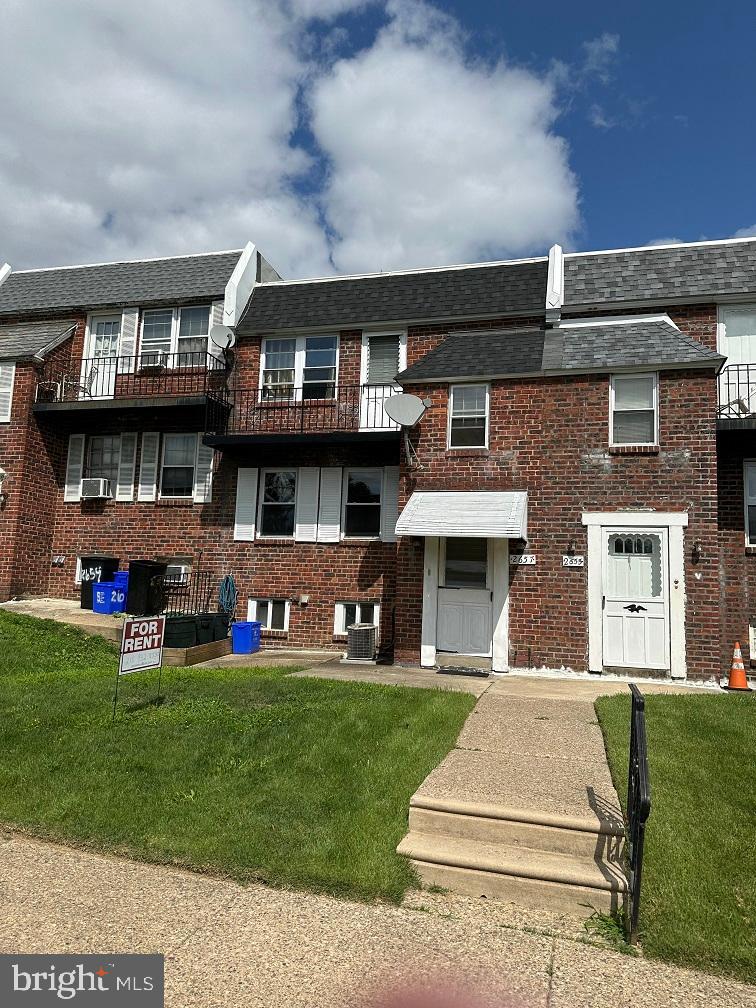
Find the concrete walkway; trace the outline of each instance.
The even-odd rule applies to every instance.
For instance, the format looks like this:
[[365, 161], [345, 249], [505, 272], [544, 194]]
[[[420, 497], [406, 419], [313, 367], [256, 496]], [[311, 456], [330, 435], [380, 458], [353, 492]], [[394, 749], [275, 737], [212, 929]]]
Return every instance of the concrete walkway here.
[[[61, 847], [8, 833], [0, 834], [0, 859], [2, 863], [0, 953], [160, 952], [166, 954], [166, 1005], [170, 1008], [327, 1008], [370, 1004], [377, 992], [418, 986], [426, 993], [437, 986], [450, 999], [433, 1003], [478, 1008], [594, 1008], [598, 1005], [687, 1008], [696, 1003], [712, 1008], [756, 1008], [756, 989], [584, 944], [579, 925], [569, 919], [518, 911], [504, 904], [477, 902], [458, 897], [411, 893], [401, 908], [355, 904], [309, 894], [273, 890], [260, 886], [243, 888], [226, 881]], [[391, 1000], [389, 1008], [408, 1008], [406, 1001]]]

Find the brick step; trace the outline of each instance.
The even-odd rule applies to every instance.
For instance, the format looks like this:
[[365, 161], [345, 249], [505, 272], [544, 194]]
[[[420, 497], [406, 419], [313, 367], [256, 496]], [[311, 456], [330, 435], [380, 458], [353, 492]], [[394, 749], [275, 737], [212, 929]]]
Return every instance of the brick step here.
[[609, 912], [617, 911], [621, 906], [628, 885], [619, 863], [597, 861], [589, 857], [552, 853], [516, 845], [484, 842], [410, 831], [399, 845], [396, 852], [410, 859], [422, 882], [472, 896], [503, 899], [524, 906], [586, 916], [593, 909]]
[[516, 847], [520, 846], [544, 852], [620, 861], [624, 842], [624, 828], [620, 821], [604, 821], [597, 819], [581, 819], [542, 812], [440, 798], [432, 798], [416, 794], [410, 801], [409, 824], [410, 832], [489, 843], [496, 843]]

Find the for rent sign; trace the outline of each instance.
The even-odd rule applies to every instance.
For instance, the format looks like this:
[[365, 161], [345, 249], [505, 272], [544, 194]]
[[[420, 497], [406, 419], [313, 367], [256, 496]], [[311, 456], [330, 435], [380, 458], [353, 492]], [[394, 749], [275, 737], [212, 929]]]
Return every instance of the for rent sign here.
[[124, 621], [124, 626], [119, 669], [119, 675], [161, 666], [165, 624], [165, 617], [150, 617], [138, 619], [128, 619]]

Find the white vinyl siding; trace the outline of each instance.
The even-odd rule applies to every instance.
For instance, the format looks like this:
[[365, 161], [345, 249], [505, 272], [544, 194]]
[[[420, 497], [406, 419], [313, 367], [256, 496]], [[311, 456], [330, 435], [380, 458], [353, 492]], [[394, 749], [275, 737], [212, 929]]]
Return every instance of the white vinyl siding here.
[[466, 384], [464, 385], [452, 385], [450, 389], [448, 410], [449, 414], [448, 443], [449, 448], [486, 448], [488, 444], [489, 387], [483, 384]]
[[13, 393], [14, 389], [16, 364], [13, 362], [0, 362], [0, 423], [6, 423], [10, 421], [11, 417]]
[[337, 602], [335, 607], [334, 626], [334, 636], [341, 637], [347, 637], [347, 628], [354, 623], [369, 623], [378, 628], [380, 621], [380, 607], [378, 603], [368, 602]]
[[248, 599], [247, 620], [260, 622], [263, 629], [271, 631], [287, 632], [289, 627], [290, 603], [289, 599]]
[[83, 474], [85, 441], [85, 435], [70, 435], [69, 440], [64, 495], [64, 502], [76, 502], [81, 500], [81, 482]]
[[656, 445], [658, 441], [658, 377], [655, 373], [612, 376], [610, 384], [610, 446], [641, 446]]
[[258, 468], [239, 468], [237, 476], [237, 486], [234, 531], [234, 541], [254, 541], [256, 532], [257, 496], [259, 472]]

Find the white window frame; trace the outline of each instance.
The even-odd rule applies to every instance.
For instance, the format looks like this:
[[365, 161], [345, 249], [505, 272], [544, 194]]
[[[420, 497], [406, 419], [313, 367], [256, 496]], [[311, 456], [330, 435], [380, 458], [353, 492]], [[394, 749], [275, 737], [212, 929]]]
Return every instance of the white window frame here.
[[[268, 467], [260, 470], [258, 482], [257, 522], [256, 527], [257, 531], [256, 538], [264, 541], [284, 539], [293, 541], [296, 531], [296, 503], [298, 484], [298, 467]], [[264, 502], [265, 480], [266, 473], [293, 472], [295, 477], [294, 498], [292, 503], [294, 508], [294, 524], [291, 535], [275, 535], [271, 536], [262, 534], [262, 519]]]
[[[197, 460], [196, 442], [197, 434], [194, 432], [171, 431], [160, 433], [160, 462], [157, 473], [157, 499], [162, 500], [187, 501], [194, 502], [194, 488], [196, 480]], [[187, 495], [164, 495], [162, 492], [162, 478], [164, 467], [164, 457], [167, 438], [173, 435], [180, 436], [187, 436], [191, 435], [195, 437], [195, 450], [192, 465], [192, 491]]]
[[[210, 352], [210, 340], [209, 335], [212, 324], [212, 317], [213, 307], [211, 303], [202, 303], [185, 305], [180, 307], [148, 308], [141, 309], [139, 321], [137, 353], [137, 366], [141, 367], [141, 361], [143, 354], [167, 352], [171, 369], [198, 367], [207, 367], [207, 358]], [[182, 310], [189, 310], [207, 307], [208, 315], [208, 331], [205, 350], [205, 361], [194, 364], [178, 364], [178, 355], [190, 351], [181, 351], [178, 346], [180, 326], [180, 318]], [[153, 311], [172, 312], [170, 344], [168, 351], [155, 351], [145, 350], [142, 343], [145, 313]]]
[[743, 496], [744, 518], [744, 542], [747, 547], [756, 547], [756, 540], [751, 541], [749, 535], [749, 523], [748, 512], [749, 502], [756, 507], [756, 497], [749, 500], [748, 491], [748, 470], [750, 466], [756, 469], [756, 458], [747, 458], [743, 460]]
[[345, 607], [348, 605], [355, 605], [357, 613], [356, 622], [363, 622], [361, 611], [363, 605], [370, 605], [374, 607], [374, 624], [376, 628], [376, 639], [377, 641], [380, 625], [380, 603], [367, 601], [357, 601], [348, 600], [335, 602], [334, 613], [334, 637], [345, 638], [348, 636], [346, 626]]
[[[349, 541], [380, 541], [384, 502], [384, 468], [371, 466], [352, 466], [342, 468], [342, 495], [341, 518], [341, 539]], [[361, 472], [379, 473], [381, 491], [380, 492], [380, 506], [378, 531], [376, 535], [362, 535], [358, 536], [346, 534], [346, 513], [350, 473], [358, 473]]]
[[[482, 382], [457, 382], [449, 386], [447, 409], [447, 450], [456, 451], [477, 451], [488, 449], [489, 445], [490, 432], [490, 384]], [[452, 446], [451, 439], [453, 412], [452, 408], [453, 400], [453, 390], [461, 387], [480, 387], [485, 388], [486, 395], [485, 408], [485, 437], [483, 445], [462, 445]]]
[[83, 355], [84, 359], [89, 359], [93, 357], [95, 336], [94, 329], [94, 324], [99, 320], [105, 319], [110, 320], [118, 319], [119, 323], [118, 344], [115, 356], [120, 356], [121, 343], [123, 324], [123, 313], [120, 311], [100, 311], [87, 314], [85, 332], [84, 351]]
[[[120, 467], [121, 441], [121, 434], [87, 434], [85, 438], [83, 455], [82, 460], [82, 479], [88, 479], [107, 478], [110, 485], [111, 498], [114, 498], [117, 486]], [[110, 478], [90, 475], [89, 471], [90, 465], [90, 454], [92, 441], [99, 438], [103, 439], [110, 438], [118, 441], [118, 458], [114, 467], [114, 478]]]
[[261, 340], [258, 384], [259, 398], [262, 403], [269, 401], [274, 404], [276, 399], [266, 400], [263, 395], [266, 354], [266, 345], [269, 340], [295, 340], [294, 380], [293, 382], [294, 394], [291, 399], [278, 400], [279, 402], [302, 401], [306, 350], [306, 338], [335, 337], [336, 345], [334, 388], [333, 398], [337, 398], [339, 385], [340, 349], [340, 336], [338, 332], [329, 331], [321, 333], [311, 332], [301, 335], [285, 335], [265, 337]]
[[[659, 377], [658, 372], [625, 372], [610, 376], [609, 401], [609, 447], [625, 448], [640, 447], [657, 447], [659, 443]], [[653, 397], [654, 429], [654, 440], [649, 442], [625, 442], [615, 443], [614, 434], [615, 392], [615, 380], [649, 378], [653, 379]], [[629, 412], [637, 412], [636, 409]]]
[[[290, 620], [291, 599], [279, 597], [259, 597], [255, 596], [248, 599], [247, 612], [247, 619], [261, 622], [261, 629], [267, 632], [281, 634], [288, 633]], [[271, 603], [276, 601], [285, 603], [284, 621], [284, 628], [272, 628], [265, 624], [270, 618], [272, 609]], [[259, 618], [259, 611], [261, 603], [267, 605], [267, 613], [266, 622]]]
[[[360, 385], [367, 385], [369, 356], [368, 351], [370, 337], [399, 336], [398, 371], [403, 371], [407, 366], [407, 329], [390, 329], [388, 330], [363, 330], [361, 344], [360, 381]], [[398, 388], [397, 382], [392, 382], [394, 386]]]

